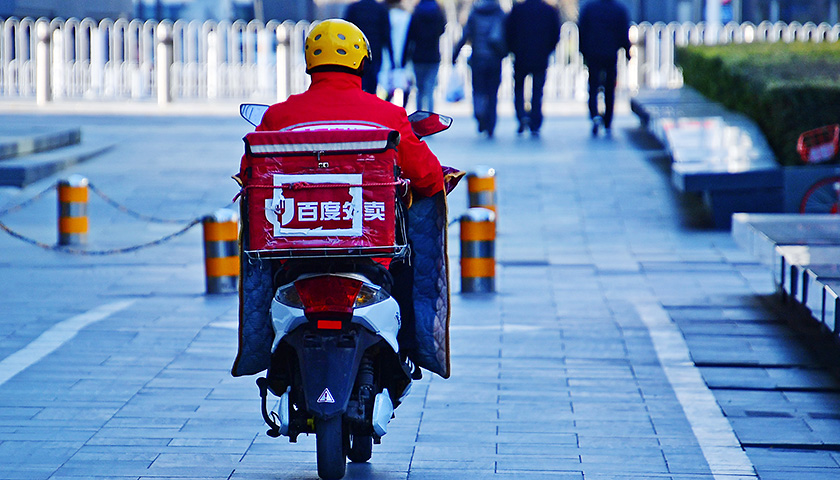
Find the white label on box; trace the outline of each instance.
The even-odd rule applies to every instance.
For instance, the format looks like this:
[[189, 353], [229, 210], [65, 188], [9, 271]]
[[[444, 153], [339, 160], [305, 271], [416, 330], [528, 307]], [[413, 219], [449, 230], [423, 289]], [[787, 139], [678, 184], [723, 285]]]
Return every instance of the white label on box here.
[[[363, 218], [374, 219], [379, 217], [378, 205], [363, 205], [362, 187], [358, 186], [362, 183], [362, 174], [273, 174], [274, 197], [266, 200], [266, 218], [273, 227], [274, 237], [293, 236], [316, 236], [357, 237], [362, 235]], [[317, 184], [342, 184], [348, 186], [329, 186], [317, 187]], [[299, 184], [297, 188], [290, 187], [295, 184]]]

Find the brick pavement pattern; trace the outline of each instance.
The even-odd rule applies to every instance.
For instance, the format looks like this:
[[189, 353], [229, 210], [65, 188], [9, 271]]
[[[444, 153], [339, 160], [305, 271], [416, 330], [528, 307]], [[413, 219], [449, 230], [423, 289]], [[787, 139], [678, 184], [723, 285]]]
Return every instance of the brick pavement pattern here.
[[[642, 479], [828, 479], [840, 476], [840, 385], [807, 346], [808, 332], [793, 331], [784, 321], [785, 311], [769, 296], [774, 290], [769, 270], [738, 249], [728, 232], [705, 229], [704, 214], [672, 191], [660, 149], [643, 141], [637, 120], [625, 112], [616, 118], [613, 138], [591, 138], [587, 119], [580, 109], [547, 117], [541, 138], [516, 137], [513, 119], [502, 118], [493, 141], [476, 138], [470, 117], [460, 116], [452, 130], [428, 141], [443, 162], [466, 170], [479, 163], [497, 168], [498, 204], [497, 295], [458, 295], [458, 228], [451, 227], [450, 252], [453, 269], [452, 378], [445, 381], [427, 374], [401, 407], [369, 464], [349, 465], [347, 479], [637, 480]], [[111, 257], [74, 256], [38, 249], [5, 235], [0, 236], [0, 359], [18, 358], [20, 371], [0, 384], [0, 480], [163, 479], [316, 479], [314, 437], [301, 437], [297, 445], [267, 437], [258, 411], [259, 399], [252, 378], [232, 378], [228, 373], [236, 348], [236, 298], [229, 295], [205, 296], [200, 233], [197, 229], [162, 246]], [[0, 115], [0, 122], [82, 126], [84, 134], [118, 141], [113, 151], [64, 172], [82, 174], [115, 199], [152, 216], [192, 219], [228, 204], [237, 190], [229, 176], [237, 167], [246, 125], [232, 116], [29, 115]], [[155, 239], [176, 229], [171, 225], [145, 224], [91, 200], [90, 248], [114, 248]], [[55, 236], [55, 203], [50, 198], [0, 219], [21, 233], [50, 242]], [[0, 188], [0, 206], [18, 203], [46, 187], [52, 178], [23, 189]], [[83, 319], [90, 321], [40, 358], [24, 354]], [[709, 407], [686, 397], [708, 398], [727, 428], [704, 429]], [[454, 219], [467, 207], [464, 185], [449, 198]], [[694, 363], [669, 356], [668, 342], [685, 344]], [[100, 321], [84, 315], [105, 305], [115, 310]], [[702, 374], [701, 390], [688, 381], [693, 372]]]

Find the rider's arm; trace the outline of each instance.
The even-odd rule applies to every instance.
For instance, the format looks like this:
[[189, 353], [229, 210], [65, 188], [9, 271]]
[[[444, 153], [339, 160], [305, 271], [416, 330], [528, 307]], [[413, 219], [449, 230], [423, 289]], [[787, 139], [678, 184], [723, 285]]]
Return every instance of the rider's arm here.
[[426, 143], [419, 140], [414, 134], [407, 119], [401, 123], [399, 130], [401, 137], [398, 152], [402, 176], [410, 180], [412, 190], [416, 193], [423, 196], [431, 196], [443, 190], [443, 176], [440, 163], [436, 156], [431, 151]]

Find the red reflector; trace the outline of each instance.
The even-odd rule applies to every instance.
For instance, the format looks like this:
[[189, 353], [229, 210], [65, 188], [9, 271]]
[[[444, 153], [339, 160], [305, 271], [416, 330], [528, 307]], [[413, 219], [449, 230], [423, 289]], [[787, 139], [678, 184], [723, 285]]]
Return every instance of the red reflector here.
[[363, 284], [361, 281], [350, 278], [338, 276], [317, 276], [296, 281], [295, 286], [302, 302], [306, 314], [333, 313], [351, 314], [358, 294]]
[[317, 329], [323, 329], [340, 330], [342, 327], [342, 322], [339, 320], [317, 320]]

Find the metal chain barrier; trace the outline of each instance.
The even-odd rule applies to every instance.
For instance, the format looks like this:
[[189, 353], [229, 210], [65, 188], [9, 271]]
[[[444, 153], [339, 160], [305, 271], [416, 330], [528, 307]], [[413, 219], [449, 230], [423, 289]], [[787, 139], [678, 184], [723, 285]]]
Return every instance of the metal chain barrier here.
[[188, 219], [184, 220], [180, 219], [164, 219], [143, 214], [129, 208], [117, 202], [109, 197], [91, 183], [89, 183], [88, 187], [92, 192], [96, 194], [108, 204], [120, 211], [132, 217], [154, 223], [175, 224], [181, 224], [193, 221]]
[[57, 188], [57, 184], [53, 184], [41, 192], [37, 194], [33, 197], [17, 205], [0, 210], [0, 216], [2, 216], [19, 211], [26, 207], [45, 196], [48, 192], [49, 193]]
[[[186, 220], [163, 219], [143, 214], [122, 205], [110, 198], [100, 190], [89, 183], [88, 187], [108, 204], [122, 212], [138, 219], [156, 223], [179, 224], [187, 223], [184, 227], [173, 233], [156, 240], [141, 244], [127, 247], [101, 250], [88, 250], [47, 244], [31, 238], [13, 230], [0, 220], [0, 229], [15, 238], [31, 245], [47, 250], [79, 255], [100, 256], [127, 253], [162, 244], [180, 236], [202, 222], [203, 217]], [[35, 202], [57, 188], [56, 183], [31, 198], [17, 205], [0, 210], [0, 216], [5, 215], [19, 211]], [[224, 208], [231, 207], [232, 203]]]
[[0, 221], [0, 228], [13, 237], [25, 242], [43, 249], [73, 254], [95, 256], [101, 256], [133, 252], [145, 248], [162, 244], [170, 240], [182, 235], [199, 223], [203, 220], [200, 218], [193, 220], [180, 230], [157, 240], [142, 244], [123, 248], [102, 250], [86, 250], [46, 244], [30, 238], [16, 232]]

